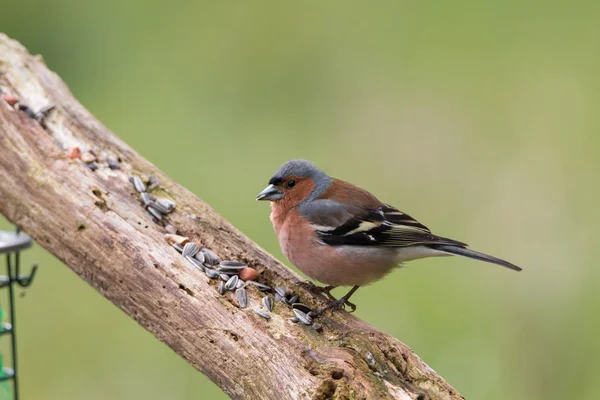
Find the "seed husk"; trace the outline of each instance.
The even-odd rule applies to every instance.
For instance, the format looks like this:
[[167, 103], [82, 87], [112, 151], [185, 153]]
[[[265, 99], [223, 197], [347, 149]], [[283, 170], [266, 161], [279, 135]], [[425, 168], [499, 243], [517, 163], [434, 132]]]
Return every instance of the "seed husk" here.
[[135, 175], [131, 177], [130, 180], [133, 184], [136, 190], [141, 193], [146, 191], [146, 186], [138, 176]]
[[207, 276], [211, 279], [215, 279], [219, 277], [219, 273], [217, 271], [210, 269], [205, 269], [205, 272]]
[[204, 263], [205, 261], [205, 256], [203, 252], [200, 251], [196, 253], [194, 257], [201, 263]]
[[243, 280], [239, 279], [238, 278], [238, 283], [237, 281], [235, 288], [236, 286], [236, 289], [244, 288], [245, 286], [245, 282]]
[[157, 222], [162, 220], [162, 216], [160, 212], [150, 207], [148, 207], [147, 210], [148, 213], [152, 216], [156, 223]]
[[182, 246], [189, 242], [189, 238], [174, 234], [164, 234], [165, 237], [169, 243], [174, 244], [174, 243], [178, 244]]
[[221, 269], [239, 270], [245, 268], [247, 265], [244, 263], [239, 262], [235, 261], [222, 261], [219, 266], [220, 270]]
[[196, 267], [201, 270], [204, 271], [205, 269], [203, 265], [199, 261], [194, 258], [190, 256], [187, 256], [186, 259]]
[[297, 309], [293, 309], [293, 311], [297, 319], [302, 323], [306, 325], [311, 325], [312, 323], [312, 318], [302, 311]]
[[270, 296], [266, 296], [262, 298], [262, 303], [265, 308], [270, 311], [272, 311], [274, 305], [274, 301], [272, 297]]
[[111, 159], [108, 160], [108, 165], [110, 169], [115, 170], [120, 168], [120, 167], [119, 163], [115, 160]]
[[152, 202], [151, 195], [145, 192], [142, 192], [141, 195], [142, 200], [145, 206], [147, 206]]
[[151, 201], [148, 205], [148, 207], [154, 208], [156, 210], [165, 215], [166, 215], [171, 211], [161, 205], [157, 202], [155, 201]]
[[308, 315], [312, 310], [306, 305], [302, 303], [293, 303], [291, 308], [298, 309]]
[[199, 248], [197, 244], [193, 242], [189, 242], [184, 245], [182, 255], [185, 257], [189, 257], [187, 256], [193, 257], [199, 250]]
[[265, 319], [269, 320], [271, 317], [270, 313], [264, 310], [260, 309], [255, 309], [255, 312], [260, 316]]
[[221, 279], [226, 282], [231, 278], [231, 275], [225, 274], [226, 273], [221, 273], [219, 274]]
[[212, 251], [213, 250], [207, 249], [202, 249], [203, 254], [204, 252], [206, 262], [213, 266], [219, 264], [220, 260], [220, 259], [217, 254]]
[[218, 285], [218, 286], [217, 290], [219, 294], [223, 295], [225, 293], [225, 289], [224, 287], [225, 283], [224, 281], [220, 281]]
[[172, 246], [173, 247], [178, 251], [181, 253], [183, 251], [183, 247], [180, 245], [176, 243], [172, 244]]
[[168, 199], [164, 198], [157, 198], [156, 201], [156, 203], [165, 209], [167, 213], [172, 212], [175, 207], [176, 203]]
[[287, 300], [288, 304], [293, 304], [298, 302], [299, 298], [299, 296], [297, 295], [295, 295], [293, 296]]
[[254, 286], [258, 288], [259, 290], [264, 292], [271, 291], [272, 289], [270, 286], [257, 282], [253, 280], [247, 280], [246, 283]]
[[95, 171], [97, 170], [98, 166], [95, 162], [90, 162], [92, 163], [85, 163], [85, 166], [89, 168], [90, 170]]
[[287, 289], [279, 286], [278, 285], [275, 289], [276, 294], [279, 294], [285, 301], [285, 297], [286, 299], [288, 293], [289, 293]]
[[235, 293], [238, 304], [241, 308], [246, 308], [248, 305], [248, 298], [246, 289], [242, 288], [238, 288]]
[[228, 290], [233, 290], [236, 286], [239, 279], [237, 275], [233, 275], [226, 280], [225, 289]]

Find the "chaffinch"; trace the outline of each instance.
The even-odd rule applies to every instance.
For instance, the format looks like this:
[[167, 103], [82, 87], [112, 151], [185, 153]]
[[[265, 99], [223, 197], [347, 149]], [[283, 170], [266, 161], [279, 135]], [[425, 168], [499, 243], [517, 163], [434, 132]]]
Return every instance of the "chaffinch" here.
[[[330, 177], [310, 162], [305, 160], [290, 160], [281, 166], [269, 181], [269, 185], [257, 196], [257, 200], [271, 200], [271, 220], [283, 253], [294, 265], [311, 278], [328, 285], [323, 289], [333, 301], [317, 314], [329, 309], [343, 308], [347, 304], [353, 312], [357, 306], [347, 301], [360, 286], [376, 281], [404, 262], [429, 257], [457, 255], [500, 265], [519, 272], [519, 267], [508, 262], [467, 248], [467, 244], [432, 234], [428, 228], [410, 216], [387, 204], [383, 203], [367, 191], [347, 182]], [[354, 286], [346, 295], [336, 301], [328, 292], [336, 286]]]

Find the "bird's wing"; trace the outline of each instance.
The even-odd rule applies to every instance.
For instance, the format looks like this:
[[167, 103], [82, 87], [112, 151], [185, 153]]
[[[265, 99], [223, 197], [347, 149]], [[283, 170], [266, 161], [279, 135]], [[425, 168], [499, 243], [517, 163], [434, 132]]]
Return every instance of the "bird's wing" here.
[[410, 216], [387, 204], [382, 204], [376, 208], [365, 208], [358, 206], [352, 206], [325, 199], [320, 199], [307, 204], [301, 212], [315, 227], [322, 243], [334, 246], [344, 245], [365, 246], [404, 247], [422, 245], [451, 245], [465, 247], [464, 243], [434, 235], [428, 228]]

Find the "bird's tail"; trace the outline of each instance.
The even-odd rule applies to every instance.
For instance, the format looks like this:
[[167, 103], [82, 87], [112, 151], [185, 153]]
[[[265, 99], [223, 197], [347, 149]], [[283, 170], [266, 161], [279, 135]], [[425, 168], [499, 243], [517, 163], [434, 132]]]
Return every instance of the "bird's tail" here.
[[452, 254], [487, 262], [497, 264], [516, 271], [521, 271], [521, 268], [513, 264], [498, 258], [482, 253], [468, 249], [463, 247], [451, 245], [433, 245], [431, 247], [437, 250]]

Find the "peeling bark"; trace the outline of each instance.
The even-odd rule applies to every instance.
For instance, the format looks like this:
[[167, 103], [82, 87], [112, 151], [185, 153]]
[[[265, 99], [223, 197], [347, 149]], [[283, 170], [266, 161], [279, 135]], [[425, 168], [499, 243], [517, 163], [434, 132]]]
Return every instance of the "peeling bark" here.
[[[59, 77], [47, 69], [41, 57], [31, 55], [18, 43], [0, 33], [0, 88], [6, 96], [14, 96], [22, 106], [15, 108], [0, 99], [0, 212], [117, 306], [214, 382], [235, 399], [463, 399], [460, 395], [403, 343], [344, 312], [323, 317], [323, 332], [286, 320], [294, 314], [280, 302], [276, 304], [271, 320], [264, 320], [252, 310], [259, 305], [262, 294], [253, 288], [249, 289], [250, 307], [240, 310], [231, 292], [221, 297], [215, 289], [215, 282], [193, 267], [164, 240], [164, 228], [152, 221], [140, 205], [139, 196], [127, 178], [135, 173], [147, 181], [151, 175], [161, 182], [150, 193], [175, 200], [177, 207], [167, 218], [183, 235], [213, 250], [223, 259], [243, 260], [260, 272], [260, 282], [292, 288], [304, 302], [315, 309], [323, 305], [324, 297], [297, 283], [303, 280], [255, 244], [194, 195], [176, 183], [120, 140], [79, 104]], [[98, 162], [95, 172], [78, 159], [68, 158], [69, 149], [76, 147], [120, 160], [120, 169], [112, 169], [104, 162]], [[35, 118], [36, 111], [54, 105], [45, 118]]]

